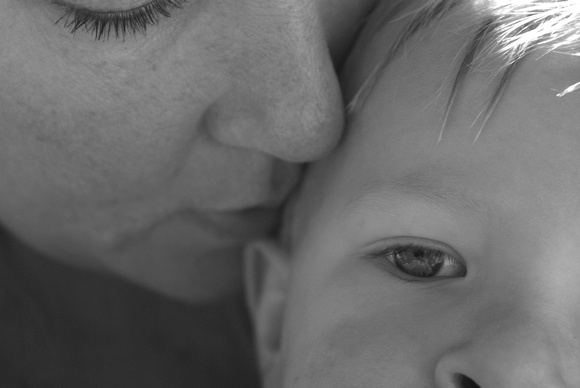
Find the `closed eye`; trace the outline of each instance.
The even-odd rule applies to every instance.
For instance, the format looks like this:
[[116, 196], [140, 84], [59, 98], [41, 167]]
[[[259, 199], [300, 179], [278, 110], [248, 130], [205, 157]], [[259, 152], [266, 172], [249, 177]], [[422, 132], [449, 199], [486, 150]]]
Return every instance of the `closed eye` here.
[[146, 34], [148, 27], [157, 25], [162, 17], [170, 17], [173, 10], [182, 7], [188, 0], [153, 0], [148, 3], [132, 9], [118, 11], [114, 10], [95, 10], [76, 6], [56, 0], [52, 4], [63, 9], [63, 15], [57, 20], [55, 24], [61, 24], [73, 34], [80, 31], [90, 34], [98, 41], [103, 41], [108, 40], [112, 36], [116, 39], [121, 39], [124, 41], [127, 35]]

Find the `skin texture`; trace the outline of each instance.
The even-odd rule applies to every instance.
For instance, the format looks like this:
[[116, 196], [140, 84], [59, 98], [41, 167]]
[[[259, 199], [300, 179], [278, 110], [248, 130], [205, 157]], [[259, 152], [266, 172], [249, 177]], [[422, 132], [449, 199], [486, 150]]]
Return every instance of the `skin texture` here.
[[[58, 20], [65, 12], [48, 0], [0, 0], [0, 225], [0, 383], [1, 387], [257, 387], [249, 327], [240, 295], [240, 248], [247, 239], [268, 233], [275, 221], [276, 209], [298, 178], [300, 163], [321, 157], [336, 143], [342, 132], [343, 108], [334, 67], [340, 67], [360, 22], [375, 0], [191, 0], [142, 35], [97, 42], [81, 29], [73, 35]], [[101, 10], [122, 10], [145, 4], [142, 0], [69, 0], [70, 5]]]
[[[343, 143], [327, 158], [311, 167], [294, 209], [291, 252], [273, 242], [259, 242], [247, 250], [248, 297], [257, 327], [262, 374], [267, 387], [330, 387], [455, 388], [476, 386], [461, 381], [465, 376], [480, 387], [576, 387], [580, 385], [580, 283], [579, 239], [580, 137], [578, 131], [580, 95], [576, 92], [559, 99], [555, 94], [577, 81], [579, 59], [559, 54], [527, 59], [514, 75], [506, 92], [478, 141], [473, 143], [480, 126], [473, 124], [489, 96], [491, 65], [470, 75], [454, 107], [441, 142], [437, 143], [449, 90], [440, 88], [453, 68], [452, 61], [471, 32], [456, 28], [462, 16], [456, 14], [408, 45], [404, 53], [390, 65], [359, 113], [350, 119]], [[389, 246], [411, 242], [445, 253], [466, 270], [465, 277], [448, 266], [445, 277], [422, 280], [405, 274], [388, 259]], [[360, 40], [346, 67], [344, 81], [347, 97], [354, 95], [404, 23], [394, 22], [372, 40]]]
[[[192, 0], [148, 28], [147, 34], [127, 35], [124, 40], [97, 41], [81, 28], [73, 35], [65, 26], [65, 10], [48, 0], [0, 0], [0, 44], [0, 222], [12, 234], [41, 253], [56, 260], [86, 268], [112, 272], [170, 296], [199, 301], [219, 297], [239, 286], [239, 249], [247, 239], [266, 234], [274, 224], [277, 208], [300, 176], [298, 163], [316, 160], [336, 144], [344, 127], [342, 101], [334, 70], [340, 63], [363, 16], [370, 10], [374, 0]], [[69, 0], [69, 5], [103, 11], [120, 11], [143, 5], [146, 1], [112, 0]]]

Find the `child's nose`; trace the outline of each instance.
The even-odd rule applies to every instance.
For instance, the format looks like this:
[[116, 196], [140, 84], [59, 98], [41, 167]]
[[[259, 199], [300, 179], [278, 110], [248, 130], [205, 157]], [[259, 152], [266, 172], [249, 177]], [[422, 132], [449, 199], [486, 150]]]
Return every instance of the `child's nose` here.
[[449, 352], [442, 356], [436, 368], [436, 388], [442, 388], [562, 388], [580, 388], [580, 351], [577, 325], [570, 326], [571, 321], [563, 319], [559, 322], [550, 321], [514, 310], [495, 319], [491, 318], [483, 319], [484, 323], [473, 331], [473, 336], [463, 343], [451, 348]]

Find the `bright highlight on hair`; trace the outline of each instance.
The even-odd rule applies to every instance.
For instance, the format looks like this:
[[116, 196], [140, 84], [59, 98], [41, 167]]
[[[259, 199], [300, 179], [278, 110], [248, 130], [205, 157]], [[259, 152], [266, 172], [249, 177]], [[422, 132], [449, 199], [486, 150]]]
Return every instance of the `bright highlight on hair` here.
[[[359, 91], [348, 105], [348, 114], [356, 114], [361, 108], [386, 68], [401, 52], [412, 37], [420, 33], [426, 33], [438, 20], [451, 15], [462, 7], [477, 5], [478, 12], [471, 12], [468, 20], [462, 21], [458, 34], [464, 34], [469, 30], [471, 37], [458, 56], [460, 60], [445, 111], [440, 137], [440, 141], [452, 108], [466, 77], [484, 61], [492, 59], [498, 69], [493, 80], [496, 84], [485, 108], [480, 114], [481, 126], [476, 138], [478, 138], [498, 103], [519, 63], [530, 53], [539, 51], [543, 54], [554, 52], [570, 55], [580, 55], [580, 0], [525, 1], [483, 0], [472, 2], [465, 0], [429, 0], [412, 12], [405, 14], [403, 12], [417, 2], [405, 0], [399, 0], [380, 7], [369, 22], [377, 27], [372, 34], [377, 33], [388, 23], [394, 20], [408, 19], [407, 24], [381, 62], [376, 66]], [[580, 89], [580, 81], [557, 94], [560, 97]]]

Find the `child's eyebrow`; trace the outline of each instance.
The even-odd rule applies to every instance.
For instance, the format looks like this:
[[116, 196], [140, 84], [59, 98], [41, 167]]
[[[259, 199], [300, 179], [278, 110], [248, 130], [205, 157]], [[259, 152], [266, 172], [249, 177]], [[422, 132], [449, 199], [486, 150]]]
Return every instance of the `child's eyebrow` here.
[[490, 220], [496, 218], [498, 211], [497, 207], [483, 200], [458, 191], [424, 174], [411, 173], [391, 180], [380, 180], [374, 181], [364, 186], [345, 208], [343, 215], [348, 217], [350, 213], [368, 209], [377, 210], [394, 200], [398, 201], [403, 200], [421, 203], [431, 207], [458, 214], [459, 216], [472, 218], [477, 217], [482, 223], [486, 223]]

